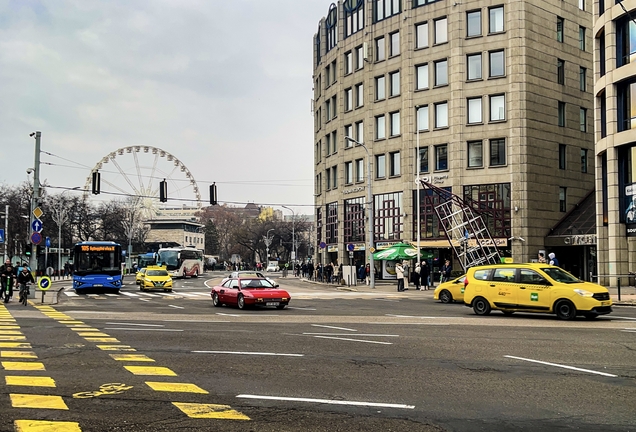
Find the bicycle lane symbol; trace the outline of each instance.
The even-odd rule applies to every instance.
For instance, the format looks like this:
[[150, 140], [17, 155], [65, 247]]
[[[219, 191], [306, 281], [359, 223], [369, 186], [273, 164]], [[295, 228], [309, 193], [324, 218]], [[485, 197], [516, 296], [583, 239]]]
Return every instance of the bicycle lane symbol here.
[[99, 390], [95, 391], [90, 391], [80, 392], [73, 394], [73, 398], [78, 398], [78, 399], [98, 397], [104, 395], [109, 395], [120, 394], [124, 392], [133, 388], [133, 386], [129, 386], [125, 384], [119, 383], [108, 383], [100, 386]]

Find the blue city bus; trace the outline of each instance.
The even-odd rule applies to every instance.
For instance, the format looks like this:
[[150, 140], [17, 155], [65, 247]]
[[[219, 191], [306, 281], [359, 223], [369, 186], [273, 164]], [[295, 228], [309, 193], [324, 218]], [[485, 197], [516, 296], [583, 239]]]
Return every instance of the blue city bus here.
[[73, 252], [73, 288], [76, 292], [98, 288], [112, 290], [119, 292], [122, 285], [122, 252], [121, 245], [114, 242], [104, 241], [96, 242], [82, 242], [75, 244]]

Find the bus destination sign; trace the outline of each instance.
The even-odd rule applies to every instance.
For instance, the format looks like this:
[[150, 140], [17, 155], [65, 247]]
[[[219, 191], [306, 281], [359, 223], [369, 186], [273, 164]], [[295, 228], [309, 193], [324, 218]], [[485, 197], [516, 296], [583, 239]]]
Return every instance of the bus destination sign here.
[[115, 252], [115, 246], [101, 245], [82, 245], [81, 248], [81, 252]]

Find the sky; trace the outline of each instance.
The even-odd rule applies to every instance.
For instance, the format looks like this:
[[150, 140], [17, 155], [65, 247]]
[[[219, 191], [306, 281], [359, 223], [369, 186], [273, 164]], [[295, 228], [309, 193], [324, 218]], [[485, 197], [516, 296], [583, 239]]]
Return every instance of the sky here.
[[[34, 166], [35, 141], [28, 134], [41, 130], [41, 181], [51, 186], [46, 193], [57, 194], [67, 188], [83, 187], [93, 168], [108, 154], [130, 146], [142, 146], [141, 152], [118, 154], [100, 169], [102, 193], [91, 199], [108, 200], [134, 191], [157, 190], [163, 176], [168, 180], [169, 205], [180, 206], [196, 195], [187, 177], [188, 171], [197, 182], [204, 205], [209, 201], [209, 185], [216, 181], [219, 203], [241, 206], [251, 202], [261, 205], [288, 205], [298, 214], [312, 214], [313, 191], [312, 40], [320, 19], [327, 14], [331, 0], [102, 0], [0, 0], [0, 161], [0, 184], [14, 185], [28, 180], [27, 169]], [[167, 153], [155, 159], [151, 151], [144, 153], [143, 146], [158, 148]]]

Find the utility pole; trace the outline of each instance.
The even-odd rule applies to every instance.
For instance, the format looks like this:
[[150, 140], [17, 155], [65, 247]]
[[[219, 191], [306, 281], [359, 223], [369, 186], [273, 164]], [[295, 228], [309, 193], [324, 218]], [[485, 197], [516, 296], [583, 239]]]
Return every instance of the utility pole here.
[[[33, 181], [33, 192], [31, 200], [30, 224], [29, 231], [31, 233], [33, 223], [35, 220], [34, 210], [38, 207], [40, 195], [40, 182], [39, 178], [40, 170], [40, 150], [41, 132], [37, 131], [29, 135], [35, 138], [35, 154], [33, 172], [34, 176]], [[32, 272], [37, 272], [37, 245], [31, 242], [31, 254], [29, 264]], [[30, 242], [30, 235], [29, 240]]]
[[9, 245], [8, 228], [9, 206], [7, 203], [5, 206], [4, 219], [5, 217], [4, 239], [3, 238], [4, 243], [4, 247], [3, 252], [4, 252], [3, 263], [6, 262], [7, 258], [9, 257], [9, 253], [8, 249]]

